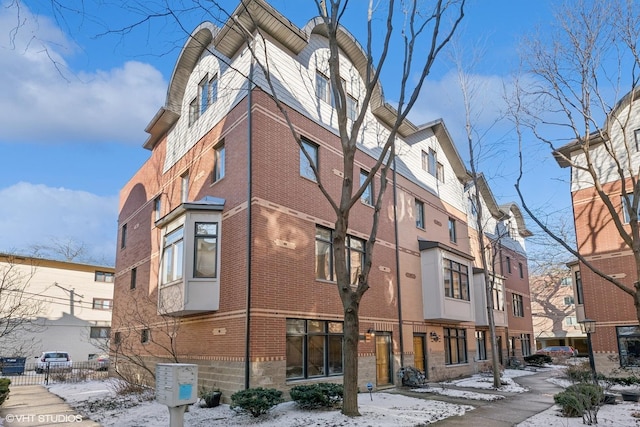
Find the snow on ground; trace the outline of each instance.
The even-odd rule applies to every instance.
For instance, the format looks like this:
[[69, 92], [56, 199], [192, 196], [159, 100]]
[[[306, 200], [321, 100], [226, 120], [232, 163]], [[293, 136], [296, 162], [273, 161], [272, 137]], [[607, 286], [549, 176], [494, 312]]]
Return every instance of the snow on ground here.
[[[502, 385], [497, 391], [516, 393], [522, 393], [528, 391], [527, 389], [514, 382], [513, 378], [521, 376], [531, 375], [536, 372], [525, 370], [521, 370], [505, 369], [501, 376]], [[485, 374], [476, 374], [470, 377], [452, 381], [443, 384], [444, 388], [448, 384], [454, 385], [457, 387], [462, 387], [484, 389], [494, 389], [493, 384], [493, 376], [489, 376]]]
[[443, 388], [432, 387], [430, 388], [424, 388], [412, 389], [411, 392], [424, 393], [430, 393], [444, 396], [448, 396], [473, 400], [493, 401], [497, 400], [504, 399], [504, 396], [500, 395], [491, 394], [485, 393], [479, 393], [468, 391]]
[[[620, 402], [615, 405], [603, 405], [599, 410], [597, 414], [598, 426], [609, 427], [635, 427], [640, 426], [640, 404], [628, 402]], [[548, 427], [552, 426], [571, 427], [585, 427], [581, 417], [570, 418], [562, 417], [559, 406], [555, 405], [548, 409], [538, 414], [517, 425], [517, 427]]]
[[[363, 426], [380, 427], [403, 426], [422, 426], [449, 417], [461, 415], [473, 410], [473, 406], [453, 404], [436, 400], [415, 398], [402, 395], [379, 392], [371, 395], [367, 393], [359, 395], [359, 406], [362, 416], [355, 418], [344, 417], [338, 410], [302, 411], [292, 401], [280, 404], [264, 416], [255, 419], [246, 414], [237, 414], [227, 405], [221, 405], [215, 408], [201, 408], [196, 404], [189, 407], [189, 411], [184, 416], [184, 424], [189, 427], [222, 426], [244, 426], [281, 427], [306, 426], [313, 427], [342, 426], [346, 427]], [[102, 381], [91, 381], [82, 383], [53, 385], [49, 387], [50, 391], [62, 397], [80, 412], [106, 427], [152, 427], [169, 424], [169, 415], [167, 407], [152, 400], [152, 396], [121, 396], [116, 393], [115, 378]], [[455, 390], [459, 387], [493, 390], [491, 378], [479, 374], [468, 378], [426, 388], [429, 392], [473, 400], [492, 400], [504, 396], [482, 391], [476, 393], [466, 390]], [[640, 403], [623, 402], [616, 405], [603, 405], [598, 412], [599, 427], [640, 427]], [[547, 427], [552, 426], [579, 427], [584, 425], [581, 418], [563, 418], [557, 405], [520, 423], [517, 427]], [[522, 393], [528, 391], [512, 381], [514, 377], [534, 374], [534, 372], [523, 370], [504, 370], [502, 378], [507, 384], [500, 388], [498, 392]], [[570, 383], [566, 379], [552, 378], [553, 382], [566, 388]]]
[[[428, 424], [448, 417], [462, 415], [474, 407], [467, 405], [458, 405], [435, 400], [428, 400], [381, 392], [370, 395], [367, 393], [359, 395], [359, 409], [362, 416], [355, 418], [344, 417], [338, 410], [327, 410], [305, 411], [298, 409], [294, 402], [285, 402], [272, 409], [267, 415], [255, 419], [247, 414], [236, 414], [227, 404], [214, 408], [202, 408], [197, 405], [192, 405], [184, 416], [184, 424], [191, 427], [216, 425], [223, 426], [236, 426], [241, 425], [291, 427], [296, 426], [356, 426], [365, 425], [373, 427], [398, 426], [415, 426]], [[76, 384], [62, 384], [49, 387], [50, 391], [62, 397], [79, 411], [106, 427], [112, 426], [133, 427], [168, 425], [169, 415], [167, 407], [152, 400], [132, 399], [115, 395], [113, 379], [106, 381], [94, 381]]]

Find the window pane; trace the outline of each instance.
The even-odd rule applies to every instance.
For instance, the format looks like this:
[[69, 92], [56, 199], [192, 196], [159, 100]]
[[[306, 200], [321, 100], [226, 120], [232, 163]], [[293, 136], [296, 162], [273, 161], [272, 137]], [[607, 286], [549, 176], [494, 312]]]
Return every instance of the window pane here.
[[308, 377], [319, 376], [325, 375], [324, 363], [325, 345], [325, 337], [321, 335], [317, 336], [308, 336], [308, 343], [307, 370]]
[[343, 332], [343, 323], [341, 322], [329, 322], [328, 325], [328, 329], [329, 333], [335, 333], [342, 334]]
[[308, 320], [308, 332], [311, 333], [320, 333], [324, 332], [324, 325], [325, 323], [321, 321], [314, 321], [310, 320], [309, 322]]
[[206, 223], [198, 222], [195, 224], [196, 230], [195, 228], [196, 235], [216, 235], [217, 233], [217, 223]]
[[[301, 140], [304, 150], [301, 147], [299, 155], [300, 157], [300, 175], [304, 177], [315, 181], [316, 179], [315, 175], [311, 166], [312, 164], [317, 167], [318, 164], [317, 159], [318, 147], [304, 140]], [[306, 155], [305, 155], [304, 151], [309, 155], [313, 163], [309, 163], [309, 160]]]
[[196, 247], [195, 264], [194, 277], [201, 277], [214, 278], [217, 274], [217, 238], [212, 238], [196, 237]]
[[332, 265], [331, 254], [331, 246], [329, 243], [316, 240], [316, 278], [324, 280], [332, 280], [333, 278], [331, 266]]
[[[304, 336], [287, 336], [286, 341], [286, 378], [300, 378], [304, 376], [303, 367], [304, 356], [303, 349]], [[289, 319], [286, 323], [289, 324]]]
[[352, 249], [350, 257], [350, 270], [351, 284], [358, 284], [358, 276], [362, 270], [362, 264], [363, 258], [361, 252], [353, 251]]
[[216, 148], [214, 152], [214, 165], [213, 178], [213, 182], [217, 182], [225, 176], [225, 146], [223, 145]]
[[301, 319], [287, 319], [286, 323], [287, 325], [287, 334], [304, 334], [305, 332], [305, 321]]
[[329, 361], [329, 375], [337, 374], [341, 374], [343, 371], [342, 349], [343, 345], [343, 341], [341, 336], [329, 336]]

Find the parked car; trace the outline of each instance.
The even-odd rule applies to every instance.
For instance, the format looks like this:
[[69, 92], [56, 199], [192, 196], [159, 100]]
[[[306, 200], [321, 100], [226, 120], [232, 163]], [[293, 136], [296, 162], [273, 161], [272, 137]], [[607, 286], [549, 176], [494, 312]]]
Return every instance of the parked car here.
[[96, 367], [94, 368], [99, 371], [104, 370], [108, 370], [109, 366], [109, 355], [105, 354], [96, 354], [89, 357], [89, 362], [91, 362], [91, 365]]
[[548, 346], [537, 351], [536, 354], [544, 354], [548, 355], [552, 357], [562, 356], [567, 357], [571, 357], [578, 356], [578, 350], [577, 350], [571, 346]]
[[59, 371], [71, 371], [72, 367], [72, 361], [68, 352], [60, 351], [44, 351], [37, 360], [35, 369], [36, 373], [43, 373], [48, 368], [51, 372], [52, 370]]

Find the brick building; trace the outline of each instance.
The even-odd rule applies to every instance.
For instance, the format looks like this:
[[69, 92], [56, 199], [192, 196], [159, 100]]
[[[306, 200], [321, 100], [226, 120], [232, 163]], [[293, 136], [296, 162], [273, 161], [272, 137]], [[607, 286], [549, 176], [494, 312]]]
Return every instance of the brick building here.
[[[275, 87], [329, 191], [338, 192], [342, 181], [342, 157], [335, 113], [327, 87], [327, 42], [317, 19], [299, 29], [262, 0], [253, 0], [232, 14], [238, 18], [219, 28], [204, 22], [192, 34], [179, 56], [169, 87], [166, 102], [147, 127], [150, 136], [144, 145], [151, 156], [121, 191], [113, 335], [114, 352], [130, 351], [150, 362], [175, 358], [199, 365], [202, 384], [219, 387], [227, 395], [246, 386], [286, 388], [306, 380], [341, 381], [343, 310], [334, 280], [332, 230], [335, 214], [318, 189], [314, 174], [273, 101], [263, 77], [252, 65], [238, 21], [251, 31], [256, 24], [266, 37], [255, 40], [277, 65], [272, 69]], [[441, 120], [418, 126], [406, 121], [400, 128], [397, 144], [397, 182], [386, 190], [368, 289], [360, 305], [359, 381], [381, 387], [394, 384], [400, 366], [416, 365], [433, 380], [475, 373], [488, 357], [487, 338], [476, 334], [476, 323], [486, 332], [486, 300], [477, 276], [472, 237], [478, 233], [468, 226], [468, 196], [470, 176]], [[356, 182], [366, 176], [375, 162], [380, 137], [395, 113], [379, 92], [366, 117], [367, 123], [356, 158]], [[352, 274], [356, 275], [365, 255], [363, 243], [371, 227], [372, 196], [380, 184], [378, 176], [351, 213], [347, 251]], [[341, 36], [341, 79], [355, 109], [362, 93], [364, 53], [346, 29]], [[521, 280], [504, 274], [507, 291], [528, 296], [524, 242], [527, 232], [515, 207], [498, 209], [494, 229], [508, 218], [519, 218], [518, 248], [510, 248], [515, 263], [523, 263]], [[531, 335], [530, 310], [522, 310], [514, 330], [517, 336]], [[509, 316], [504, 316], [501, 342], [507, 352]]]
[[[640, 106], [638, 102], [638, 92], [634, 91], [625, 96], [615, 107], [600, 130], [564, 146], [554, 153], [560, 167], [571, 167], [571, 191], [578, 252], [596, 268], [628, 289], [637, 291], [637, 266], [630, 241], [638, 242], [638, 238], [633, 238], [633, 228], [637, 223], [638, 215], [629, 215], [632, 206], [638, 206], [637, 172], [640, 161], [638, 150], [640, 139]], [[592, 333], [592, 344], [597, 372], [610, 373], [622, 367], [640, 367], [640, 330], [634, 298], [619, 287], [599, 276], [581, 262], [570, 263], [574, 287], [577, 320], [591, 319], [596, 321], [596, 333]], [[600, 188], [597, 188], [586, 164], [591, 162], [591, 169]]]

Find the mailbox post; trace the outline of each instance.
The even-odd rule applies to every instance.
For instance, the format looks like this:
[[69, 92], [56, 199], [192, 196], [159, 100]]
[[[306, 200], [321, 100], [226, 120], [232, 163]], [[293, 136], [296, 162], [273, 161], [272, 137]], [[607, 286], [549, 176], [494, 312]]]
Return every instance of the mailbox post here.
[[159, 403], [167, 405], [170, 413], [170, 427], [184, 427], [184, 413], [187, 405], [197, 402], [197, 390], [198, 368], [196, 364], [168, 363], [161, 363], [156, 365], [156, 399]]

